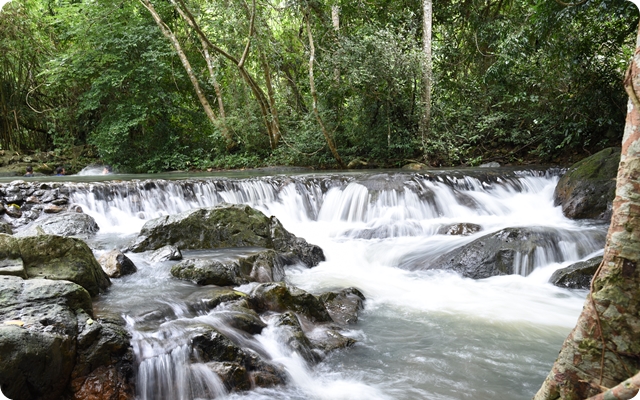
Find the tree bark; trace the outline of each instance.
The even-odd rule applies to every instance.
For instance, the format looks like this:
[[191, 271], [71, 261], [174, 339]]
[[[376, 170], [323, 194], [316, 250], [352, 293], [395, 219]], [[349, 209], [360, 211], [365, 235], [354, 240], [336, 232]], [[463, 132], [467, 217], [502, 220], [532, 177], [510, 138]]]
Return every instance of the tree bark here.
[[637, 93], [640, 93], [640, 28], [635, 53], [625, 80], [625, 86], [630, 96], [617, 179], [616, 194], [613, 204], [613, 215], [606, 242], [603, 261], [592, 282], [590, 293], [575, 327], [565, 341], [559, 355], [543, 385], [535, 396], [534, 400], [551, 400], [558, 399], [577, 400], [599, 395], [603, 391], [637, 374], [640, 369], [640, 271], [638, 265], [640, 258], [640, 112]]
[[426, 146], [430, 131], [431, 109], [431, 95], [433, 75], [432, 72], [432, 0], [423, 0], [423, 62], [423, 94], [422, 98], [423, 106], [423, 112], [420, 129], [421, 133], [421, 138], [424, 160], [427, 161], [427, 153]]
[[318, 99], [315, 84], [314, 74], [315, 48], [310, 24], [311, 12], [309, 12], [306, 19], [306, 24], [308, 35], [310, 49], [309, 68], [309, 76], [310, 90], [312, 98], [312, 108], [330, 150], [333, 156], [341, 168], [346, 168], [339, 154], [336, 146], [331, 136], [327, 130], [320, 115], [318, 108]]
[[586, 400], [630, 400], [634, 398], [638, 393], [640, 388], [640, 372], [632, 377], [612, 388], [595, 396], [591, 397]]

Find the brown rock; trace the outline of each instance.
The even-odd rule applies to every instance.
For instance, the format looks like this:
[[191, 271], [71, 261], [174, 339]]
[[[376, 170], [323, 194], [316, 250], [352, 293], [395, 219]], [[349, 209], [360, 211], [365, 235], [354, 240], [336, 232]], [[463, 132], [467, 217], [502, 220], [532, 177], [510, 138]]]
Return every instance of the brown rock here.
[[50, 205], [45, 206], [43, 210], [44, 213], [50, 214], [54, 214], [66, 211], [65, 207], [60, 206], [52, 204], [48, 204]]
[[135, 392], [132, 386], [124, 376], [117, 369], [114, 365], [109, 366], [102, 366], [91, 372], [88, 376], [78, 378], [72, 381], [71, 386], [73, 392], [72, 399], [83, 400], [131, 400], [135, 399]]

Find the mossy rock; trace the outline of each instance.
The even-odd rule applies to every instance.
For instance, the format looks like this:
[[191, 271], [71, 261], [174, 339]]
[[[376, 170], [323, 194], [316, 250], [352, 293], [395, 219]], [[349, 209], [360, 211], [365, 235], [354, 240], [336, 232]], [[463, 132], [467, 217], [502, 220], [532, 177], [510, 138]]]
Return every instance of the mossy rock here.
[[607, 148], [571, 166], [558, 182], [554, 194], [554, 202], [556, 206], [561, 205], [563, 213], [566, 217], [574, 219], [597, 219], [610, 220], [612, 211], [612, 202], [615, 196], [616, 180], [621, 150], [620, 148]]
[[268, 217], [261, 212], [246, 205], [221, 204], [215, 207], [200, 208], [173, 215], [160, 217], [145, 223], [138, 237], [130, 247], [130, 251], [137, 252], [155, 250], [167, 245], [175, 246], [181, 249], [210, 249], [244, 247], [260, 247], [277, 251], [282, 256], [281, 261], [289, 264], [299, 261], [310, 267], [314, 266], [325, 259], [322, 250], [317, 246], [309, 244], [303, 239], [299, 238], [287, 231], [275, 217]]
[[0, 253], [14, 254], [16, 244], [19, 249], [20, 258], [23, 262], [25, 273], [28, 278], [44, 278], [54, 280], [66, 280], [76, 283], [84, 288], [93, 296], [105, 291], [110, 286], [111, 282], [100, 266], [89, 247], [82, 240], [52, 235], [43, 235], [17, 238], [0, 234]]
[[329, 322], [333, 322], [330, 315], [322, 302], [316, 297], [298, 288], [282, 282], [274, 283], [266, 283], [256, 286], [251, 292], [249, 301], [254, 309], [259, 312], [269, 311], [280, 312], [291, 311], [313, 323]]

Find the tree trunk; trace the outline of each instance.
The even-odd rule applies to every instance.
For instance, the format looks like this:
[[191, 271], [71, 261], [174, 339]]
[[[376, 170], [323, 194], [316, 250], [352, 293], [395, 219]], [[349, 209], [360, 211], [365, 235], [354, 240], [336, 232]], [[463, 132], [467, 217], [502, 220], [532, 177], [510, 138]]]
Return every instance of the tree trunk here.
[[342, 168], [346, 168], [338, 152], [335, 144], [331, 136], [325, 126], [318, 110], [318, 102], [314, 76], [315, 48], [310, 24], [311, 12], [309, 11], [306, 22], [310, 49], [309, 68], [309, 76], [310, 90], [312, 98], [312, 108], [330, 150], [338, 164]]
[[242, 56], [240, 60], [236, 58], [211, 42], [199, 26], [183, 0], [170, 0], [183, 19], [195, 32], [202, 41], [211, 49], [226, 58], [237, 66], [240, 74], [250, 88], [256, 99], [260, 108], [269, 139], [271, 148], [276, 149], [280, 135], [279, 126], [273, 122], [273, 111], [263, 91], [250, 74], [244, 69], [244, 64], [248, 55], [252, 35], [254, 31], [255, 9], [255, 1], [252, 16], [251, 16], [249, 37]]
[[180, 44], [176, 36], [164, 22], [149, 0], [140, 0], [143, 5], [150, 13], [163, 34], [168, 39], [169, 39], [180, 59], [187, 74], [193, 86], [197, 96], [208, 118], [214, 126], [217, 126], [217, 119], [209, 103], [201, 89], [198, 81], [193, 71], [189, 61]]
[[430, 131], [431, 107], [431, 95], [433, 74], [432, 73], [432, 0], [423, 0], [423, 94], [422, 98], [423, 106], [423, 113], [420, 126], [422, 147], [425, 163], [427, 160], [427, 153], [426, 146]]
[[234, 148], [236, 144], [226, 124], [226, 114], [223, 101], [221, 88], [215, 76], [215, 72], [212, 58], [205, 42], [201, 40], [201, 42], [203, 53], [207, 66], [213, 87], [216, 94], [221, 121], [220, 122], [222, 133], [226, 140], [228, 150]]
[[607, 388], [612, 387], [636, 374], [640, 369], [640, 269], [637, 265], [640, 261], [640, 107], [637, 95], [640, 91], [640, 33], [639, 29], [636, 51], [625, 80], [625, 87], [630, 96], [620, 162], [611, 224], [608, 232], [603, 261], [592, 282], [590, 293], [575, 327], [564, 342], [560, 353], [549, 374], [534, 399], [539, 400], [565, 399], [570, 400], [584, 399], [599, 394]]

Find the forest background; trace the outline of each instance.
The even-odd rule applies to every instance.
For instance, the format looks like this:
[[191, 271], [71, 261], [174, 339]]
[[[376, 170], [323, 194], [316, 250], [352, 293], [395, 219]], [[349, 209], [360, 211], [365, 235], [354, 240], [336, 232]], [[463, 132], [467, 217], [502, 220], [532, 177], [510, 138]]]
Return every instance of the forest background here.
[[[432, 166], [471, 166], [490, 161], [509, 164], [536, 163], [568, 163], [609, 146], [620, 146], [628, 100], [622, 82], [634, 48], [639, 16], [637, 6], [625, 0], [582, 0], [571, 4], [558, 0], [439, 0], [432, 5], [432, 62], [424, 56], [424, 5], [432, 0], [287, 0], [278, 2], [270, 0], [12, 0], [0, 11], [0, 148], [19, 154], [47, 153], [62, 156], [81, 149], [84, 157], [99, 159], [120, 171], [137, 172], [288, 165], [334, 168], [346, 165], [398, 167], [416, 160]], [[426, 106], [430, 109], [428, 123], [423, 122]], [[432, 72], [426, 85], [425, 70]]]

